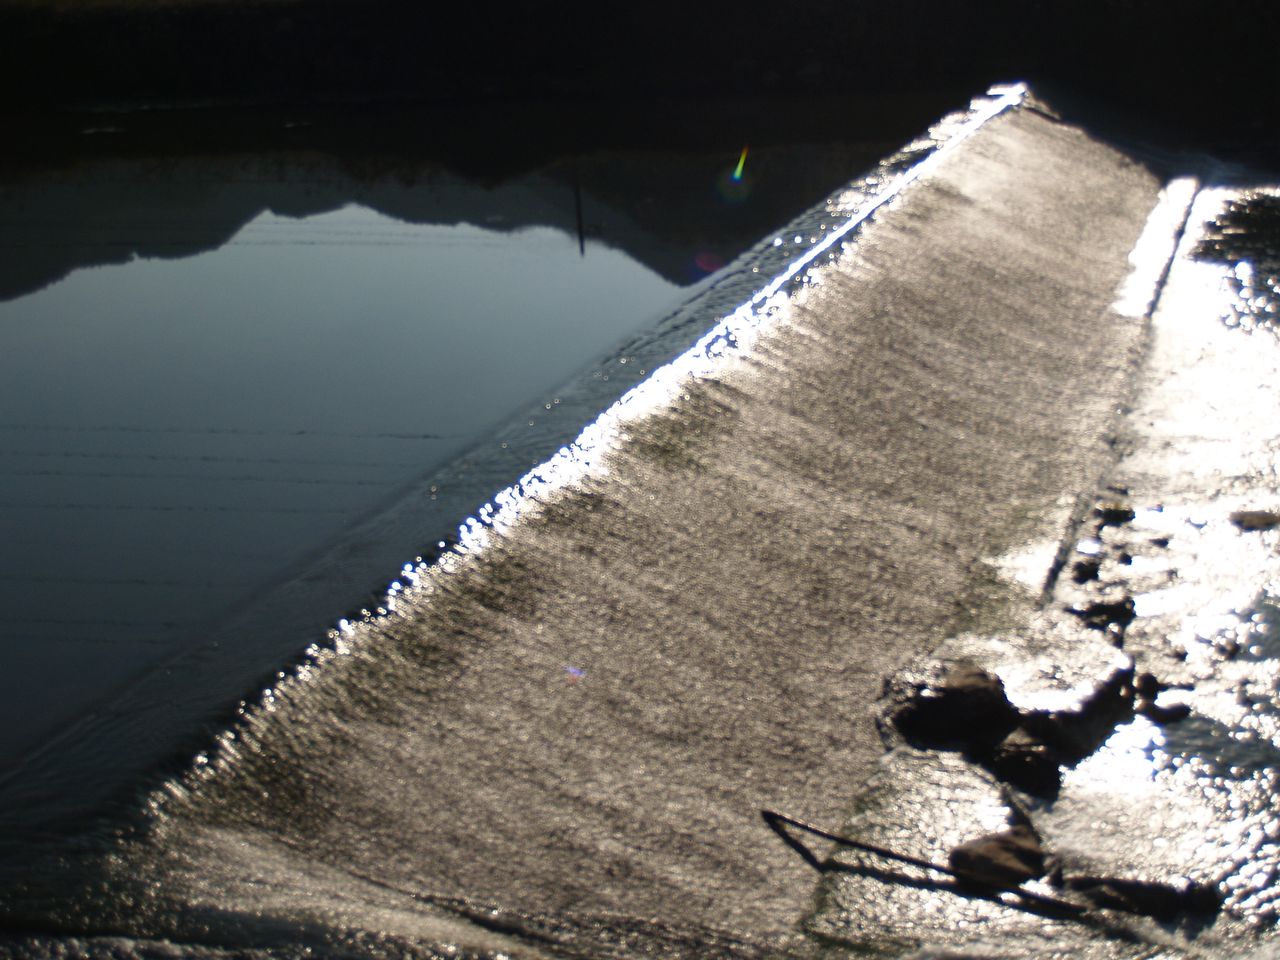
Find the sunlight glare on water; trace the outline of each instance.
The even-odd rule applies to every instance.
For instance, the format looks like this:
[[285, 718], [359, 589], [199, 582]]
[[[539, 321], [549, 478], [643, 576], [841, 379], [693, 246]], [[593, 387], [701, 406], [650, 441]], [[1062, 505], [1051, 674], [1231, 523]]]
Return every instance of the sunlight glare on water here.
[[[1225, 257], [1199, 255], [1216, 219], [1236, 206], [1240, 191], [1210, 187], [1198, 193], [1154, 317], [1149, 373], [1132, 415], [1133, 430], [1117, 478], [1135, 508], [1132, 522], [1105, 528], [1089, 553], [1101, 558], [1103, 589], [1124, 587], [1132, 596], [1136, 618], [1125, 634], [1125, 647], [1145, 669], [1172, 687], [1156, 699], [1162, 710], [1190, 710], [1189, 717], [1158, 726], [1141, 716], [1118, 730], [1100, 751], [1066, 775], [1063, 798], [1049, 820], [1081, 849], [1130, 851], [1129, 861], [1138, 872], [1169, 870], [1220, 885], [1227, 897], [1228, 916], [1267, 928], [1277, 917], [1277, 879], [1280, 875], [1280, 826], [1274, 813], [1274, 794], [1280, 783], [1280, 648], [1276, 600], [1280, 592], [1280, 534], [1275, 530], [1249, 530], [1236, 521], [1240, 511], [1280, 509], [1280, 451], [1275, 436], [1280, 417], [1280, 341], [1266, 328], [1234, 320], [1235, 286], [1253, 271]], [[1243, 243], [1275, 243], [1266, 232]], [[1233, 225], [1243, 235], [1251, 228], [1247, 219]], [[1135, 834], [1147, 841], [1133, 849]]]

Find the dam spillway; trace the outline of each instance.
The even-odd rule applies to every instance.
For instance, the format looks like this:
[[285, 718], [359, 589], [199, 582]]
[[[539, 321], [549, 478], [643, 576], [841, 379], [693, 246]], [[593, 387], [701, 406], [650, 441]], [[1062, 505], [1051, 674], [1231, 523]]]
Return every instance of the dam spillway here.
[[367, 936], [523, 956], [759, 956], [783, 947], [814, 899], [813, 876], [760, 823], [761, 806], [820, 822], [839, 822], [882, 751], [870, 711], [887, 675], [966, 626], [990, 576], [989, 558], [1065, 532], [1081, 490], [1091, 489], [1112, 457], [1107, 439], [1141, 353], [1144, 316], [1114, 306], [1162, 182], [1146, 168], [1034, 107], [1012, 103], [934, 156], [928, 170], [896, 190], [801, 281], [760, 305], [759, 324], [699, 375], [679, 380], [641, 415], [620, 419], [589, 470], [505, 504], [503, 518], [436, 565], [406, 574], [382, 613], [349, 625], [256, 703], [186, 772], [155, 792], [143, 823], [94, 858], [79, 903], [59, 921], [142, 937], [244, 948], [280, 937], [377, 951]]

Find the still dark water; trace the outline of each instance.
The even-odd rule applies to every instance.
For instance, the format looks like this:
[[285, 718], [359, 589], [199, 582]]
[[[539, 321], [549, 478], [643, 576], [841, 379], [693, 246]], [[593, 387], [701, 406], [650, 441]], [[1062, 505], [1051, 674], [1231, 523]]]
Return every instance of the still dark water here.
[[348, 524], [445, 459], [479, 442], [522, 403], [542, 398], [583, 365], [675, 304], [682, 289], [624, 254], [594, 240], [581, 254], [576, 239], [547, 226], [502, 233], [470, 225], [414, 225], [354, 205], [299, 219], [263, 212], [219, 249], [184, 259], [151, 259], [78, 270], [52, 286], [0, 306], [5, 346], [0, 377], [3, 561], [0, 609], [4, 609], [3, 756], [9, 762], [165, 650], [186, 643], [222, 611], [336, 536]]

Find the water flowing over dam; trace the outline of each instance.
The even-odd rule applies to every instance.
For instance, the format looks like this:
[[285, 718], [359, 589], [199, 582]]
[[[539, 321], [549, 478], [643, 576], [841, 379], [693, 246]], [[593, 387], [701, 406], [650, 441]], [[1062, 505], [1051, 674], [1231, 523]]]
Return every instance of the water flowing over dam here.
[[990, 558], [1065, 535], [1082, 491], [1092, 490], [1114, 456], [1108, 440], [1142, 353], [1145, 312], [1117, 307], [1136, 245], [1164, 184], [1151, 171], [1010, 91], [982, 104], [921, 166], [883, 188], [854, 220], [831, 213], [810, 235], [778, 238], [795, 253], [822, 252], [754, 297], [697, 347], [647, 378], [558, 458], [497, 499], [437, 563], [405, 566], [380, 609], [334, 630], [182, 772], [155, 790], [135, 819], [43, 864], [0, 896], [12, 926], [111, 939], [103, 951], [166, 939], [200, 952], [377, 956], [755, 957], [797, 951], [797, 926], [815, 907], [815, 876], [760, 821], [765, 806], [816, 822], [840, 824], [883, 751], [871, 708], [889, 674], [970, 625], [992, 579]]

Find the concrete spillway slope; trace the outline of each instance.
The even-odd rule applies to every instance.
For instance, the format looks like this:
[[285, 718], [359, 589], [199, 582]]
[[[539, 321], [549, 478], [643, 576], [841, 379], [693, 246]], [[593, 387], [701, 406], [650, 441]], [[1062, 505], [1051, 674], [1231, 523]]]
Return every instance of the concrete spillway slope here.
[[1140, 346], [1142, 322], [1110, 308], [1160, 183], [1121, 154], [1029, 108], [1015, 108], [992, 119], [876, 213], [766, 324], [753, 344], [622, 430], [596, 471], [532, 502], [482, 546], [428, 572], [384, 616], [363, 624], [272, 694], [185, 779], [157, 797], [151, 828], [109, 858], [107, 889], [121, 892], [114, 925], [143, 936], [232, 938], [246, 916], [350, 930], [377, 902], [379, 930], [421, 940], [431, 915], [444, 909], [572, 956], [753, 955], [776, 947], [809, 909], [815, 886], [807, 867], [767, 833], [757, 811], [767, 805], [816, 821], [838, 823], [881, 752], [869, 709], [889, 672], [958, 629], [991, 554], [1062, 530], [1078, 492], [1093, 485], [1109, 454], [1105, 438]]

